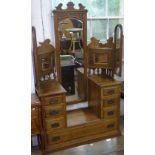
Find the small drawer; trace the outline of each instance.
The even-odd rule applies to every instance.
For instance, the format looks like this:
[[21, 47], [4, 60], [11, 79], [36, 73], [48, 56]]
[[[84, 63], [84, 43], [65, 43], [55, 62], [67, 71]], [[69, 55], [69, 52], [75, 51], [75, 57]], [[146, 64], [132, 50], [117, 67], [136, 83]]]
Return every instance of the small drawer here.
[[120, 98], [117, 94], [116, 96], [108, 97], [104, 97], [103, 100], [103, 106], [106, 107], [117, 105], [119, 102], [120, 104]]
[[106, 87], [102, 89], [102, 96], [107, 96], [111, 95], [120, 94], [120, 86], [115, 86], [111, 87]]
[[113, 107], [103, 108], [103, 118], [106, 119], [113, 118], [117, 116], [117, 109], [114, 105]]
[[55, 105], [64, 103], [63, 98], [63, 96], [61, 95], [59, 96], [45, 97], [44, 100], [45, 104], [48, 105]]
[[66, 123], [65, 122], [65, 118], [63, 117], [58, 117], [60, 118], [52, 119], [46, 119], [45, 122], [46, 130], [51, 131], [55, 130], [56, 129], [64, 128]]
[[65, 105], [59, 105], [55, 106], [44, 106], [45, 117], [53, 117], [63, 115], [65, 111], [64, 106]]
[[111, 121], [106, 121], [105, 124], [105, 130], [108, 131], [116, 129], [118, 126], [117, 120], [109, 120]]

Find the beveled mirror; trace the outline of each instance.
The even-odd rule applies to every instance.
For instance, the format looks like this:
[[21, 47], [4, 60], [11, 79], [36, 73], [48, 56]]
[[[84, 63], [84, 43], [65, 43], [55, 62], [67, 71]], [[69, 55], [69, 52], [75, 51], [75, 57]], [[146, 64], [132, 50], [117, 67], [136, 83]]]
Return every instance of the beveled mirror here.
[[86, 97], [81, 97], [81, 92], [78, 91], [81, 89], [78, 89], [80, 85], [79, 82], [78, 75], [79, 69], [82, 70], [83, 78], [85, 78], [86, 72], [85, 60], [86, 58], [87, 36], [87, 11], [83, 5], [79, 3], [79, 9], [75, 9], [73, 3], [68, 1], [66, 9], [62, 9], [62, 4], [60, 3], [53, 12], [54, 16], [55, 42], [56, 40], [56, 53], [57, 61], [56, 59], [57, 69], [57, 76], [63, 87], [66, 89], [67, 93], [66, 95], [67, 103], [74, 103], [82, 101], [86, 99]]

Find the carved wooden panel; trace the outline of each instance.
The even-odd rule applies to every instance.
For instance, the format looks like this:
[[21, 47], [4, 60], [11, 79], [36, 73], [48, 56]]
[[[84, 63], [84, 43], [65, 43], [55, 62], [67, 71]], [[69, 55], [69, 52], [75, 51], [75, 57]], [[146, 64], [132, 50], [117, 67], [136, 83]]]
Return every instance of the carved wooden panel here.
[[96, 37], [92, 37], [91, 40], [90, 44], [88, 45], [87, 56], [87, 60], [88, 74], [100, 74], [108, 76], [113, 77], [113, 72], [114, 68], [113, 57], [114, 53], [113, 44], [113, 39], [111, 38], [108, 39], [106, 44], [103, 44], [99, 42], [100, 41], [95, 38]]

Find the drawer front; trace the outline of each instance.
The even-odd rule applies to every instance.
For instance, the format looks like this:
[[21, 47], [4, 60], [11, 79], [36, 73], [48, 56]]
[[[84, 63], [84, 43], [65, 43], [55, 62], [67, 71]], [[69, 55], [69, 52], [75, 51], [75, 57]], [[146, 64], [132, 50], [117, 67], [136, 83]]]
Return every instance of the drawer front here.
[[61, 117], [60, 118], [54, 119], [46, 119], [45, 122], [46, 130], [49, 131], [53, 131], [57, 129], [64, 128], [65, 126], [65, 118]]
[[102, 88], [102, 96], [107, 96], [111, 95], [120, 94], [120, 86], [113, 86], [109, 87], [106, 87]]
[[59, 105], [55, 106], [44, 106], [45, 117], [51, 117], [60, 116], [64, 114], [65, 112], [64, 105]]
[[68, 138], [67, 134], [63, 134], [58, 132], [59, 133], [56, 132], [52, 134], [48, 134], [47, 137], [47, 143], [48, 145], [60, 143], [64, 141], [67, 141], [68, 139]]
[[117, 116], [117, 110], [116, 106], [112, 106], [114, 107], [103, 108], [103, 118], [106, 119], [113, 118]]
[[119, 102], [120, 104], [120, 96], [118, 95], [114, 95], [116, 96], [108, 97], [104, 97], [103, 102], [103, 106], [106, 107], [117, 105]]
[[65, 102], [64, 99], [63, 95], [61, 95], [57, 96], [45, 97], [44, 100], [45, 105], [54, 105], [61, 104]]
[[117, 120], [108, 120], [110, 121], [106, 121], [105, 124], [105, 129], [106, 131], [110, 131], [118, 128], [118, 125]]

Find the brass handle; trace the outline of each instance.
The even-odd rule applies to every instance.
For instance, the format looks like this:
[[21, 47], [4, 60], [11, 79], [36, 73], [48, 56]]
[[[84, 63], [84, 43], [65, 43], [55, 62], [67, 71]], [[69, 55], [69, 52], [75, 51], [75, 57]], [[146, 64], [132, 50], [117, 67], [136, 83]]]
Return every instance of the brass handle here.
[[52, 98], [49, 100], [49, 104], [57, 104], [58, 100], [57, 98]]
[[114, 101], [115, 100], [111, 99], [107, 101], [107, 104], [111, 105], [112, 103], [113, 105]]
[[54, 142], [56, 142], [60, 140], [60, 136], [55, 136], [54, 138], [53, 136], [51, 140]]
[[35, 111], [36, 109], [37, 108], [32, 108], [32, 111]]
[[50, 112], [49, 110], [49, 115], [53, 115], [52, 116], [59, 114], [59, 110], [51, 110]]
[[114, 126], [114, 124], [109, 124], [108, 123], [107, 128], [113, 128]]
[[109, 111], [107, 114], [110, 116], [114, 114], [114, 111]]
[[61, 125], [57, 122], [50, 125], [52, 126], [51, 127], [53, 128], [57, 128]]
[[112, 89], [107, 92], [110, 96], [111, 95], [115, 93], [115, 91], [116, 90]]

